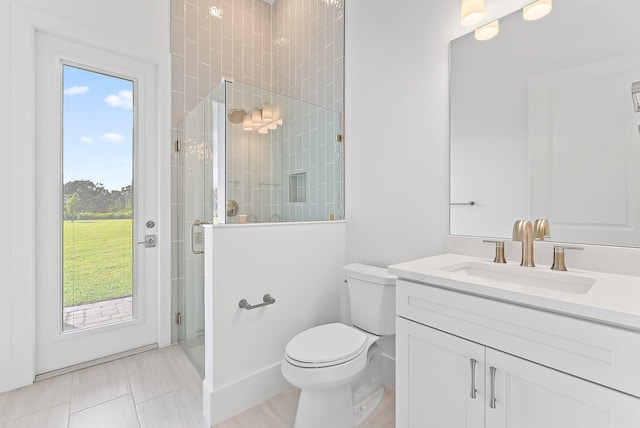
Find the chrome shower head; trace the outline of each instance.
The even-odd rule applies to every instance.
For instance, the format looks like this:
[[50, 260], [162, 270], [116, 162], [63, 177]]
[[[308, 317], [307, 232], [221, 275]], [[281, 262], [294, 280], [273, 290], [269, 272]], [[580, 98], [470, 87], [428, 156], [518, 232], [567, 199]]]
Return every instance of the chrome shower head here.
[[640, 81], [634, 81], [631, 86], [631, 90], [634, 108], [635, 112], [640, 112]]
[[229, 110], [228, 117], [229, 121], [234, 124], [239, 124], [243, 122], [247, 114], [243, 109], [236, 108]]

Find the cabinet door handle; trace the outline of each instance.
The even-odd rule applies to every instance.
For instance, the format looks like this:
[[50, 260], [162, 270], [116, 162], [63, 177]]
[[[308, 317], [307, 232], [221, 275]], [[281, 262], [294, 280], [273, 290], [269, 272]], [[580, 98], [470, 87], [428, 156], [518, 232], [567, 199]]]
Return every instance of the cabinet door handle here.
[[496, 371], [497, 371], [495, 367], [491, 367], [489, 368], [490, 372], [490, 390], [489, 407], [493, 409], [497, 408], [496, 407], [496, 396], [495, 383]]
[[475, 377], [477, 360], [473, 359], [470, 359], [471, 373], [470, 399], [476, 399], [477, 397], [477, 393], [475, 381]]

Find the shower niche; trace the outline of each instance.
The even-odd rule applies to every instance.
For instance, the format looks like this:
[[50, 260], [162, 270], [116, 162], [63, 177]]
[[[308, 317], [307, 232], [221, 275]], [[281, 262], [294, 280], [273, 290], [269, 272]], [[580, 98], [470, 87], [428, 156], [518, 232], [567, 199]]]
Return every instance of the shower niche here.
[[344, 219], [344, 191], [342, 123], [341, 113], [247, 84], [229, 79], [223, 81], [178, 123], [178, 150], [177, 240], [184, 244], [178, 246], [178, 269], [184, 279], [178, 286], [178, 306], [185, 315], [178, 330], [179, 340], [198, 369], [203, 373], [204, 353], [203, 344], [204, 318], [203, 287], [204, 278], [203, 243], [203, 224], [235, 224], [282, 223], [339, 220]]

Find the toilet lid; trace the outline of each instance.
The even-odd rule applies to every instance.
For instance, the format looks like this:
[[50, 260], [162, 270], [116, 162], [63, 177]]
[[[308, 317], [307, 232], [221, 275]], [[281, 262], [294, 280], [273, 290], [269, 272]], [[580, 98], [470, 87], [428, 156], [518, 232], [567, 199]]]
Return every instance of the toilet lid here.
[[367, 341], [366, 334], [354, 328], [338, 323], [323, 325], [306, 330], [294, 337], [287, 345], [285, 353], [287, 358], [292, 364], [307, 367], [324, 367], [339, 364], [350, 360], [361, 354], [366, 347]]

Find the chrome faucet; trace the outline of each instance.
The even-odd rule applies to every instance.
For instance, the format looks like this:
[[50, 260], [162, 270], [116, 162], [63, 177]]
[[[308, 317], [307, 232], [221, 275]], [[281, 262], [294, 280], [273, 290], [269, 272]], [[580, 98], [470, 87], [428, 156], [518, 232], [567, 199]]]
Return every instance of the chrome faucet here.
[[522, 253], [521, 266], [530, 267], [535, 267], [534, 258], [533, 243], [534, 237], [532, 223], [528, 220], [517, 220], [514, 224], [512, 238], [513, 241], [522, 242]]

